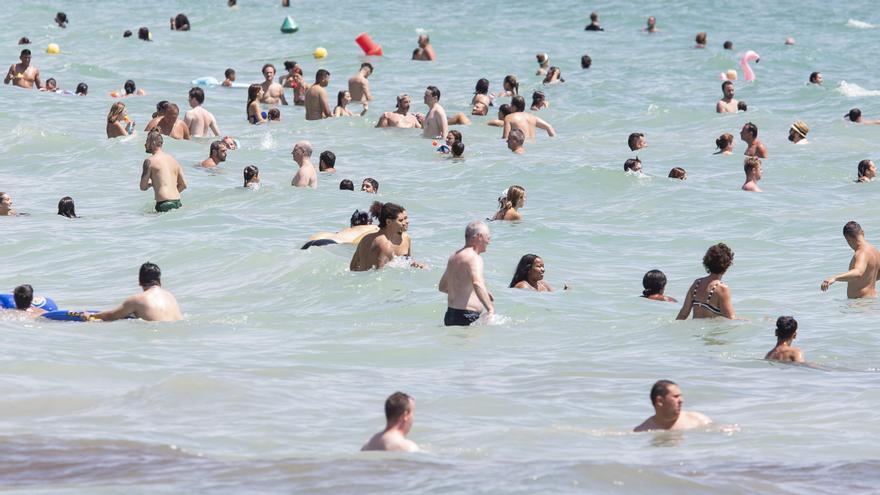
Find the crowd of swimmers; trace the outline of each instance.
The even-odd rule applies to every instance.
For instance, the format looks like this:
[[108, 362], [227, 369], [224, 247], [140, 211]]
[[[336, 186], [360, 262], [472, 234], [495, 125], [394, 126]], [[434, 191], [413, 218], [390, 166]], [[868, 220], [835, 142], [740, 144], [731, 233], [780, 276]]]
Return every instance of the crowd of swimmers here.
[[[144, 129], [146, 154], [139, 185], [142, 191], [153, 189], [156, 211], [162, 213], [182, 207], [181, 193], [188, 188], [183, 169], [172, 155], [163, 150], [164, 137], [181, 140], [215, 135], [201, 167], [218, 168], [240, 144], [231, 136], [223, 136], [214, 115], [203, 107], [206, 92], [195, 86], [187, 94], [189, 109], [180, 120], [180, 109], [174, 102], [160, 101]], [[338, 90], [335, 107], [331, 107], [327, 90], [332, 76], [326, 69], [318, 69], [311, 85], [304, 80], [302, 68], [294, 61], [284, 62], [285, 73], [276, 81], [275, 65], [267, 63], [261, 69], [264, 81], [248, 85], [245, 118], [251, 125], [281, 121], [280, 106], [289, 105], [285, 92], [290, 89], [293, 105], [305, 106], [305, 120], [365, 116], [373, 99], [369, 81], [375, 66], [365, 61], [347, 81], [347, 89]], [[381, 269], [397, 258], [406, 258], [411, 267], [426, 268], [425, 264], [411, 259], [413, 241], [407, 232], [410, 221], [405, 207], [394, 203], [375, 201], [368, 211], [355, 210], [346, 229], [314, 234], [301, 249], [339, 244], [356, 246], [348, 267], [352, 272]], [[486, 222], [475, 220], [466, 225], [463, 246], [449, 256], [437, 288], [448, 297], [444, 325], [466, 326], [495, 314], [494, 299], [485, 281], [482, 255], [490, 246], [491, 234]], [[506, 75], [498, 95], [489, 92], [489, 79], [478, 79], [471, 103], [471, 116], [485, 116], [499, 102], [497, 119], [490, 119], [485, 124], [502, 128], [501, 135], [511, 153], [522, 154], [541, 128], [551, 139], [557, 133], [551, 124], [528, 111], [516, 75]], [[422, 96], [427, 113], [410, 113], [412, 98], [404, 93], [397, 96], [395, 110], [380, 113], [375, 127], [419, 128], [421, 137], [443, 141], [437, 150], [460, 158], [465, 150], [462, 132], [449, 127], [470, 124], [470, 117], [460, 112], [449, 116], [441, 104], [441, 90], [429, 85]], [[684, 296], [677, 319], [736, 318], [730, 288], [721, 280], [733, 263], [734, 254], [730, 247], [722, 242], [709, 247], [702, 261], [708, 275], [694, 280]], [[152, 321], [175, 321], [184, 318], [175, 297], [161, 285], [161, 270], [149, 261], [139, 268], [140, 291], [109, 311], [81, 314], [84, 320], [111, 321], [131, 317]], [[843, 237], [854, 252], [848, 271], [824, 279], [819, 286], [823, 292], [836, 282], [846, 282], [848, 298], [876, 297], [875, 285], [880, 271], [880, 253], [866, 240], [861, 226], [852, 220], [843, 227]], [[696, 428], [711, 422], [703, 413], [682, 410], [682, 392], [676, 383], [660, 379], [649, 392], [654, 414], [636, 427], [635, 431]], [[395, 392], [385, 402], [386, 427], [365, 443], [363, 450], [418, 451], [418, 446], [407, 438], [414, 422], [415, 400], [403, 392]], [[295, 187], [317, 188], [318, 173], [335, 173], [336, 155], [328, 149], [320, 154], [318, 168], [312, 163], [313, 145], [305, 140], [295, 143], [290, 152], [297, 169], [290, 183]], [[743, 190], [758, 192], [767, 148], [758, 137], [758, 126], [748, 121], [738, 135], [746, 145]], [[537, 254], [526, 254], [519, 260], [508, 287], [546, 293], [554, 290], [544, 279], [545, 261]], [[30, 49], [23, 49], [18, 63], [11, 65], [3, 82], [23, 88], [60, 92], [57, 81], [51, 77], [43, 84], [38, 67], [32, 64]], [[792, 346], [799, 325], [792, 316], [780, 316], [775, 324], [776, 345], [765, 355], [768, 360], [805, 363], [803, 352]], [[501, 196], [493, 221], [520, 221], [527, 194], [523, 186], [510, 185]], [[108, 139], [135, 134], [135, 122], [127, 115], [124, 101], [113, 102], [105, 120]], [[661, 270], [651, 270], [643, 276], [644, 298], [655, 301], [678, 303], [676, 299], [665, 294], [666, 276]], [[721, 84], [722, 96], [714, 106], [717, 113], [746, 111], [748, 106], [736, 100], [734, 83], [727, 79]], [[15, 311], [37, 317], [43, 311], [33, 306], [34, 290], [27, 284], [14, 288]], [[550, 54], [538, 53], [536, 76], [543, 76], [542, 84], [564, 84], [560, 68], [550, 64]], [[421, 34], [411, 59], [432, 62], [438, 57], [427, 34]], [[806, 145], [809, 126], [799, 119], [789, 127], [789, 142]], [[243, 169], [243, 187], [258, 190], [261, 181], [256, 164]], [[872, 181], [877, 169], [867, 158], [858, 163], [858, 182]], [[147, 94], [130, 80], [110, 96], [122, 98]], [[727, 132], [716, 139], [717, 154], [732, 154], [735, 139]], [[532, 95], [531, 112], [550, 108], [545, 92], [536, 90]], [[59, 200], [58, 215], [77, 219], [72, 197]], [[184, 13], [170, 18], [171, 30], [188, 31], [192, 26]], [[0, 192], [0, 216], [16, 215], [10, 195]], [[648, 146], [644, 133], [632, 133], [627, 140], [631, 152]], [[880, 124], [880, 120], [865, 119], [856, 107], [844, 116], [855, 124]], [[379, 182], [370, 177], [363, 179], [360, 190], [366, 193], [378, 193]], [[625, 160], [625, 172], [642, 173], [642, 162], [636, 157]], [[585, 31], [604, 32], [596, 11]], [[236, 70], [228, 68], [222, 86], [236, 85]], [[677, 166], [668, 177], [685, 181], [688, 172]], [[658, 32], [656, 18], [650, 16], [644, 29], [648, 34]], [[706, 48], [708, 34], [701, 32], [696, 35], [696, 48]], [[60, 11], [54, 21], [65, 29], [70, 20]], [[812, 72], [808, 83], [823, 85], [822, 73]], [[137, 33], [140, 40], [153, 40], [150, 31], [144, 26]], [[354, 183], [347, 179], [340, 181], [340, 190], [354, 190]], [[86, 97], [89, 86], [80, 82], [75, 93]], [[590, 69], [592, 58], [584, 54], [580, 67]], [[723, 49], [732, 50], [733, 42], [725, 41]], [[229, 7], [236, 8], [236, 0], [229, 0]], [[510, 98], [509, 103], [500, 104], [500, 98]], [[348, 107], [360, 105], [359, 113]], [[29, 44], [25, 37], [18, 44]]]

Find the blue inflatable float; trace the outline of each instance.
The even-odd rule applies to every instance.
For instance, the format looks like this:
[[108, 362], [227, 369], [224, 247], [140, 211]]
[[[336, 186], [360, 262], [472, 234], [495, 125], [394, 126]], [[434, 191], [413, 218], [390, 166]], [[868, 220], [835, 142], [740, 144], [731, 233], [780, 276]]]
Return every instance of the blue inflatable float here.
[[[83, 315], [86, 311], [53, 310], [55, 311], [50, 311], [43, 314], [41, 316], [48, 319], [58, 321], [86, 321]], [[94, 310], [87, 311], [92, 314], [98, 313], [100, 311]]]
[[[32, 306], [44, 310], [48, 312], [55, 311], [58, 309], [56, 304], [51, 298], [39, 296], [33, 296]], [[16, 309], [16, 307], [13, 294], [0, 294], [0, 306], [4, 309]]]

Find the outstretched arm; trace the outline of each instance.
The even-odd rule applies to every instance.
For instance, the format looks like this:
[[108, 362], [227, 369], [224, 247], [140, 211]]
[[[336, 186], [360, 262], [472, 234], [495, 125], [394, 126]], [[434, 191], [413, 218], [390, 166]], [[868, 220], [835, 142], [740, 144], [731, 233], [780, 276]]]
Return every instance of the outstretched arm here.
[[547, 131], [547, 132], [550, 137], [555, 137], [556, 135], [554, 128], [548, 123], [542, 119], [536, 116], [536, 127]]
[[119, 306], [111, 310], [101, 312], [91, 315], [85, 312], [84, 316], [88, 319], [98, 319], [104, 321], [112, 321], [125, 318], [132, 314], [134, 314], [136, 309], [136, 305], [134, 302], [134, 296], [128, 298]]
[[821, 291], [827, 291], [830, 285], [837, 281], [848, 281], [862, 277], [867, 269], [867, 261], [865, 256], [861, 253], [857, 253], [854, 258], [853, 268], [845, 272], [828, 278], [823, 281], [821, 285]]

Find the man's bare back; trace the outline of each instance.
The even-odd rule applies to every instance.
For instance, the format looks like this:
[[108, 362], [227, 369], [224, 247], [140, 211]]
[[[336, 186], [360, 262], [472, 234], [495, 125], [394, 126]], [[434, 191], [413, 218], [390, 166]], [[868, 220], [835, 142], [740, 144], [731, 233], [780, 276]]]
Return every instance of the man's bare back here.
[[182, 168], [174, 157], [160, 149], [144, 161], [140, 187], [143, 192], [152, 187], [154, 190], [154, 197], [156, 202], [180, 199], [180, 192], [187, 187]]
[[317, 188], [317, 174], [314, 166], [309, 160], [299, 168], [292, 180], [291, 185], [295, 187], [309, 187], [315, 189]]
[[508, 115], [504, 118], [503, 133], [502, 138], [506, 139], [511, 129], [518, 129], [523, 132], [527, 140], [536, 138], [536, 129], [539, 127], [546, 130], [550, 137], [555, 137], [555, 130], [546, 122], [534, 115], [526, 112], [515, 112]]
[[866, 265], [863, 274], [859, 277], [848, 281], [847, 290], [847, 297], [851, 299], [860, 298], [872, 298], [877, 297], [876, 286], [877, 279], [880, 274], [880, 252], [873, 246], [866, 242], [864, 246], [856, 252], [851, 261], [849, 267], [851, 271], [863, 262]]
[[152, 286], [140, 293], [129, 297], [117, 308], [91, 315], [91, 318], [109, 321], [134, 316], [149, 321], [180, 321], [183, 317], [175, 297], [168, 291], [159, 286]]
[[710, 424], [711, 420], [705, 415], [701, 413], [693, 411], [682, 411], [678, 418], [672, 426], [667, 429], [656, 421], [656, 416], [651, 416], [633, 430], [636, 432], [667, 430], [682, 430], [696, 428]]
[[188, 125], [179, 119], [170, 120], [164, 117], [157, 117], [150, 122], [145, 129], [146, 132], [156, 129], [162, 134], [178, 140], [189, 140], [191, 136]]
[[332, 113], [329, 108], [328, 96], [326, 90], [320, 84], [314, 84], [306, 91], [305, 98], [305, 102], [306, 112], [305, 116], [306, 120], [319, 120], [325, 118], [331, 117]]
[[441, 287], [441, 292], [445, 287], [447, 296], [447, 304], [449, 308], [462, 309], [479, 313], [483, 311], [484, 305], [479, 299], [474, 289], [474, 276], [482, 281], [483, 267], [483, 259], [473, 248], [464, 247], [452, 255], [448, 260], [446, 270], [440, 283], [446, 285]]
[[419, 451], [418, 445], [404, 436], [397, 430], [385, 431], [377, 433], [362, 447], [361, 451], [392, 451], [415, 452]]
[[220, 135], [216, 120], [212, 114], [201, 106], [198, 106], [187, 111], [185, 115], [184, 122], [188, 129], [191, 136], [196, 137], [203, 137], [208, 136], [208, 130], [210, 129], [216, 137]]
[[359, 72], [359, 73], [349, 79], [348, 84], [349, 92], [353, 102], [368, 102], [372, 100], [372, 96], [370, 94], [368, 79]]
[[420, 128], [422, 127], [415, 115], [410, 113], [404, 114], [397, 112], [384, 112], [376, 126], [379, 127], [413, 128]]

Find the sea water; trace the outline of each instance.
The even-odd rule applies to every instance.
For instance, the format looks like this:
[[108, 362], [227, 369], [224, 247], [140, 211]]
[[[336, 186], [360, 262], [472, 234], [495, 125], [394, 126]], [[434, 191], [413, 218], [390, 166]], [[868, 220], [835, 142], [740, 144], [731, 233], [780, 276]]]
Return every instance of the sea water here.
[[[880, 480], [877, 302], [846, 300], [844, 283], [820, 293], [821, 280], [846, 270], [851, 253], [840, 233], [844, 222], [858, 220], [870, 241], [880, 241], [878, 186], [854, 183], [858, 160], [877, 157], [878, 127], [852, 125], [841, 118], [852, 106], [878, 118], [877, 17], [873, 2], [650, 2], [449, 2], [432, 6], [416, 1], [310, 2], [243, 1], [231, 11], [222, 0], [148, 2], [9, 2], [0, 17], [3, 62], [18, 60], [17, 38], [28, 35], [42, 78], [55, 77], [64, 90], [86, 81], [88, 97], [69, 97], [3, 86], [0, 90], [0, 187], [27, 216], [0, 219], [3, 258], [0, 280], [4, 293], [25, 282], [67, 309], [108, 309], [137, 291], [138, 265], [155, 261], [186, 315], [182, 322], [58, 323], [3, 315], [0, 385], [0, 487], [16, 493], [324, 493], [818, 493], [871, 492]], [[215, 172], [194, 167], [208, 155], [209, 139], [165, 142], [188, 176], [183, 209], [156, 215], [151, 192], [139, 192], [145, 126], [158, 100], [171, 100], [185, 110], [191, 80], [236, 68], [239, 82], [260, 82], [262, 64], [297, 60], [310, 82], [319, 67], [331, 71], [330, 101], [365, 59], [353, 39], [364, 31], [385, 49], [370, 80], [375, 99], [366, 116], [305, 122], [302, 107], [281, 106], [282, 122], [253, 127], [245, 121], [246, 89], [208, 88], [205, 106], [241, 144]], [[523, 95], [543, 89], [552, 107], [538, 112], [559, 134], [526, 142], [526, 155], [512, 155], [485, 116], [464, 127], [465, 161], [450, 161], [412, 130], [373, 128], [381, 112], [393, 110], [397, 93], [409, 93], [418, 112], [426, 85], [438, 86], [447, 112], [468, 112], [475, 81], [486, 76], [497, 93], [506, 74], [517, 74]], [[500, 321], [468, 328], [443, 328], [446, 299], [436, 288], [448, 256], [462, 245], [465, 224], [494, 214], [500, 193], [514, 183], [528, 191], [521, 223], [491, 223], [492, 243], [482, 257]], [[400, 265], [365, 273], [350, 273], [351, 245], [299, 250], [313, 232], [344, 229], [354, 209], [366, 209], [373, 200], [397, 202], [409, 211], [413, 258], [430, 266], [423, 271]], [[691, 282], [703, 274], [702, 255], [715, 242], [725, 242], [737, 253], [726, 280], [740, 321], [674, 321], [680, 306], [640, 299], [642, 274], [655, 267], [667, 273], [667, 294], [682, 299]], [[684, 391], [685, 407], [710, 415], [715, 427], [679, 434], [632, 434], [631, 429], [652, 413], [647, 391], [656, 379], [675, 379]], [[361, 454], [359, 447], [384, 424], [382, 401], [396, 389], [412, 394], [417, 404], [412, 438], [428, 452], [416, 455]], [[742, 141], [731, 156], [712, 155], [717, 136], [755, 122], [771, 156], [764, 163], [763, 195], [742, 193]], [[293, 143], [304, 139], [337, 155], [336, 175], [320, 174], [318, 190], [291, 189]], [[746, 49], [760, 53], [754, 83], [736, 82], [737, 97], [750, 105], [747, 113], [714, 114], [722, 72], [735, 67]], [[799, 320], [798, 345], [822, 370], [764, 362], [780, 314]], [[131, 138], [107, 140], [104, 129], [111, 93], [131, 78], [149, 95], [124, 100], [139, 132]], [[526, 252], [542, 256], [550, 285], [572, 289], [545, 295], [507, 288], [518, 260]], [[644, 177], [623, 174], [630, 132], [645, 132]], [[566, 83], [543, 88], [534, 58], [544, 51], [561, 70]], [[435, 64], [409, 61], [418, 33], [428, 32], [439, 57]], [[378, 196], [337, 190], [340, 179], [377, 178]], [[795, 146], [785, 140], [794, 119], [810, 124], [809, 145]], [[242, 190], [241, 170], [252, 163], [261, 169], [261, 190]], [[58, 199], [73, 196], [80, 220], [54, 215]], [[190, 16], [192, 32], [169, 32], [168, 19], [181, 11]], [[604, 33], [583, 32], [593, 8], [600, 12]], [[153, 30], [152, 43], [121, 36], [143, 25]], [[302, 29], [284, 36], [278, 28], [289, 13]], [[64, 31], [51, 22], [57, 9], [66, 11], [71, 23]], [[646, 16], [657, 16], [658, 34], [642, 33]], [[685, 182], [665, 178], [675, 165], [688, 170]], [[706, 50], [692, 48], [698, 31], [710, 34]], [[824, 87], [807, 85], [809, 73], [824, 74]], [[322, 61], [310, 57], [317, 45], [330, 52]], [[594, 59], [589, 71], [578, 66], [584, 52]], [[48, 42], [59, 43], [61, 55], [45, 55]]]

